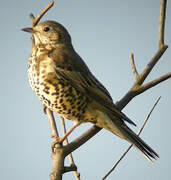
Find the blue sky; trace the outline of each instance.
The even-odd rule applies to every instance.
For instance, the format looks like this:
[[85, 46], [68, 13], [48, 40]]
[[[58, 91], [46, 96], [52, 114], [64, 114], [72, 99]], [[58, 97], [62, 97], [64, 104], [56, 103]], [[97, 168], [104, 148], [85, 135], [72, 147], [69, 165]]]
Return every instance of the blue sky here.
[[[31, 49], [30, 36], [19, 29], [30, 26], [29, 12], [36, 15], [48, 4], [48, 0], [33, 0], [25, 1], [9, 0], [2, 3], [0, 12], [1, 20], [1, 68], [0, 72], [1, 82], [0, 92], [1, 96], [0, 145], [1, 152], [0, 159], [0, 179], [6, 180], [11, 179], [23, 179], [27, 180], [34, 179], [47, 179], [51, 170], [50, 145], [51, 141], [47, 118], [43, 113], [41, 104], [29, 86], [27, 78], [27, 62]], [[59, 22], [65, 26], [71, 35], [73, 44], [75, 49], [87, 64], [93, 73], [106, 87], [115, 101], [119, 101], [129, 89], [134, 82], [134, 78], [132, 74], [129, 62], [129, 53], [134, 52], [138, 72], [141, 72], [145, 66], [157, 50], [157, 39], [159, 7], [159, 0], [143, 1], [129, 0], [131, 1], [107, 0], [82, 1], [74, 0], [56, 0], [54, 6], [42, 20], [54, 20]], [[170, 122], [171, 113], [170, 109], [171, 105], [171, 80], [169, 79], [132, 100], [123, 111], [139, 126], [133, 129], [137, 132], [157, 98], [161, 95], [161, 100], [154, 111], [141, 136], [141, 137], [159, 153], [160, 159], [152, 165], [135, 149], [131, 150], [108, 179], [111, 180], [116, 179], [120, 180], [125, 179], [163, 179], [167, 180], [171, 179], [170, 171], [171, 163], [170, 158], [171, 146], [170, 141], [171, 135], [170, 131], [171, 121]], [[104, 129], [87, 143], [73, 153], [74, 158], [81, 176], [82, 180], [92, 179], [97, 180], [101, 179], [105, 174], [119, 158], [129, 144]], [[148, 78], [147, 81], [151, 80], [171, 70], [171, 51], [169, 47], [168, 49]], [[168, 0], [165, 36], [165, 43], [171, 46], [171, 4]], [[73, 132], [69, 139], [71, 140], [78, 136], [88, 128], [92, 124], [83, 124]], [[75, 179], [71, 173], [65, 174], [63, 180]], [[68, 129], [73, 122], [67, 121]], [[59, 122], [56, 114], [57, 125]]]

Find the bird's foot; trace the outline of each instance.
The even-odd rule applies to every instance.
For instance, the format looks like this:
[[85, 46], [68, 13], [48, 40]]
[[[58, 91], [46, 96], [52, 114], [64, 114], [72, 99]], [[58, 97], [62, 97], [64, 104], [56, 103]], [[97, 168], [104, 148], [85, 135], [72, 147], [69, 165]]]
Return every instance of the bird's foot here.
[[56, 145], [58, 144], [62, 144], [63, 140], [63, 138], [55, 137], [53, 137], [53, 142], [51, 144], [51, 150], [53, 154], [55, 151]]
[[53, 138], [53, 142], [51, 144], [51, 150], [54, 154], [55, 150], [57, 144], [62, 144], [65, 139], [67, 138], [68, 134], [65, 134], [62, 138], [56, 137], [51, 137]]
[[55, 136], [51, 137], [53, 138], [53, 141], [51, 145], [51, 149], [54, 154], [55, 146], [58, 144], [62, 144], [62, 143], [66, 138], [67, 140], [67, 138], [71, 133], [80, 123], [75, 123], [67, 133], [61, 138], [57, 137], [58, 136], [53, 137]]

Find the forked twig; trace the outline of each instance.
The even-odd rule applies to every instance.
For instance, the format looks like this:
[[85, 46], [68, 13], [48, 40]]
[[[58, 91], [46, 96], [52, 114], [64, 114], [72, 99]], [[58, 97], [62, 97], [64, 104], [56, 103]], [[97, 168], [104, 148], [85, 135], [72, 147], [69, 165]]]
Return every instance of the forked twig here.
[[45, 13], [54, 5], [54, 0], [53, 0], [39, 13], [36, 17], [36, 19], [32, 13], [30, 14], [31, 24], [32, 22], [32, 27], [36, 26]]
[[134, 97], [142, 93], [150, 88], [151, 88], [168, 79], [171, 78], [171, 72], [169, 72], [149, 82], [145, 83], [144, 82], [149, 74], [152, 70], [161, 57], [164, 53], [168, 47], [164, 42], [164, 35], [165, 23], [165, 19], [167, 0], [160, 0], [160, 12], [159, 16], [158, 33], [158, 48], [156, 52], [144, 69], [142, 72], [143, 73], [138, 74], [136, 69], [134, 61], [133, 54], [130, 55], [130, 60], [131, 68], [133, 72], [135, 78], [135, 82], [128, 92], [126, 94], [117, 104], [119, 109], [123, 109]]
[[137, 81], [139, 76], [139, 75], [135, 65], [134, 56], [134, 55], [132, 52], [129, 57], [130, 61], [131, 68], [134, 76]]
[[[101, 179], [104, 180], [114, 171], [117, 166], [129, 151], [133, 145], [130, 145], [128, 148], [123, 154], [120, 158], [114, 165], [111, 169], [109, 172], [108, 170], [108, 173]], [[144, 128], [152, 113], [159, 101], [161, 97], [161, 95], [156, 101], [149, 113], [146, 118], [141, 128], [138, 133], [138, 137], [139, 136]]]

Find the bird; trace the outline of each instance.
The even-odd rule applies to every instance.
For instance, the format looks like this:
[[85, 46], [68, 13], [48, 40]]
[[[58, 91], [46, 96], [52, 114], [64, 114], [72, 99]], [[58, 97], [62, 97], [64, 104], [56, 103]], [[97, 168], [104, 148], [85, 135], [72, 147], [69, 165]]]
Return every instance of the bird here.
[[136, 126], [136, 124], [121, 111], [117, 107], [113, 101], [111, 96], [108, 91], [104, 86], [92, 73], [86, 64], [73, 47], [71, 37], [66, 28], [61, 24], [55, 21], [46, 20], [48, 21], [41, 22], [30, 28], [22, 28], [23, 31], [31, 33], [33, 44], [32, 50], [28, 60], [28, 77], [30, 86], [39, 98], [43, 105], [52, 111], [69, 120], [72, 120], [74, 123], [70, 130], [61, 138], [61, 142], [78, 126], [83, 123], [88, 122], [92, 123], [97, 126], [105, 129], [134, 145], [151, 163], [160, 156], [135, 133], [130, 129], [126, 123]]

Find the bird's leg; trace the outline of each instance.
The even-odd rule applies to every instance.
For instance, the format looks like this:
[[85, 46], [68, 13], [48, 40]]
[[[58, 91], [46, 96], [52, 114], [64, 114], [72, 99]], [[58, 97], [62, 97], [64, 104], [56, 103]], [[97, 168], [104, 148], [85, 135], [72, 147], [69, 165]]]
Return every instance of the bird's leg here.
[[71, 133], [79, 124], [74, 124], [66, 134], [61, 138], [60, 137], [60, 142], [63, 142]]
[[45, 104], [43, 104], [42, 107], [44, 113], [47, 114], [46, 111], [47, 108]]
[[52, 141], [51, 147], [53, 153], [54, 152], [55, 146], [55, 145], [63, 142], [72, 132], [76, 127], [80, 125], [80, 123], [78, 122], [74, 122], [73, 126], [71, 127], [69, 131], [65, 134], [64, 135], [62, 138], [56, 137], [56, 139], [53, 143]]

